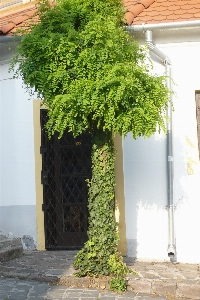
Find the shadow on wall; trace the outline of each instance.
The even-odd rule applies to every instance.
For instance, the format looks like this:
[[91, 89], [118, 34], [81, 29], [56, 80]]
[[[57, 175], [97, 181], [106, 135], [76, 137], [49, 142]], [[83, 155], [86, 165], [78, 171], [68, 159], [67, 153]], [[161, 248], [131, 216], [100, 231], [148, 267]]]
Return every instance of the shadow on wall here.
[[[152, 137], [148, 139], [140, 138], [134, 141], [130, 133], [123, 142], [124, 162], [125, 200], [127, 244], [127, 256], [134, 257], [140, 259], [168, 260], [167, 252], [168, 240], [168, 215], [166, 207], [167, 205], [167, 175], [166, 152], [166, 137], [162, 134], [156, 134]], [[185, 158], [185, 151], [184, 146], [179, 137], [175, 138], [174, 142], [175, 148], [174, 154], [175, 164], [175, 172], [174, 195], [175, 205], [180, 198], [184, 197], [184, 192], [180, 184], [179, 179], [181, 176], [186, 175]]]

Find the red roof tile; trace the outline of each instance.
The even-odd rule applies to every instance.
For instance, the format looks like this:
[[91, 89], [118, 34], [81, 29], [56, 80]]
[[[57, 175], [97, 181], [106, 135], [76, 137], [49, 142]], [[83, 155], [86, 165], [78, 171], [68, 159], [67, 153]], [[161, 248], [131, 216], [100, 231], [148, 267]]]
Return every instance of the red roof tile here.
[[125, 13], [125, 17], [128, 24], [131, 24], [134, 19], [135, 18], [152, 4], [156, 0], [139, 0], [141, 1], [133, 0], [124, 0], [124, 4], [126, 9], [127, 9], [127, 12]]
[[16, 31], [16, 30], [21, 28], [24, 24], [24, 23], [28, 22], [28, 19], [32, 16], [34, 15], [37, 10], [35, 6], [36, 5], [31, 4], [28, 8], [24, 9], [21, 9], [11, 13], [7, 14], [4, 15], [0, 17], [0, 35], [13, 35]]
[[[145, 23], [153, 24], [154, 23], [173, 22], [180, 21], [195, 20], [200, 19], [200, 0], [123, 0], [126, 9], [125, 16], [127, 24], [132, 24], [133, 25]], [[24, 23], [28, 22], [29, 17], [33, 15], [36, 11], [36, 7], [31, 2], [30, 5], [23, 9], [19, 10], [15, 10], [14, 12], [5, 14], [0, 16], [0, 35], [13, 35]]]
[[[145, 23], [150, 23], [148, 24], [157, 23], [183, 21], [195, 20], [200, 19], [200, 0], [155, 0], [149, 7], [145, 9], [139, 14], [135, 17], [132, 20], [131, 24], [133, 25]], [[143, 1], [133, 0], [132, 1], [132, 5], [140, 3]], [[130, 20], [127, 20], [127, 23], [130, 24]]]

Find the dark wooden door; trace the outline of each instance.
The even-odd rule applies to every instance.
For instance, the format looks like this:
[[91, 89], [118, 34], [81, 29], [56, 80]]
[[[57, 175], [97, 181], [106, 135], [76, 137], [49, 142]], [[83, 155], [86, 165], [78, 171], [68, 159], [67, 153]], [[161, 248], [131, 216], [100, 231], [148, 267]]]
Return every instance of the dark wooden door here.
[[87, 239], [88, 215], [87, 209], [88, 197], [88, 189], [86, 180], [91, 178], [91, 136], [88, 134], [84, 134], [76, 138], [73, 137], [71, 133], [65, 132], [62, 138], [60, 140], [56, 134], [49, 141], [46, 131], [44, 130], [44, 126], [47, 120], [47, 110], [41, 110], [42, 148], [41, 146], [42, 162], [42, 172], [43, 194], [44, 203], [43, 208], [45, 216], [45, 244], [46, 249], [80, 249]]

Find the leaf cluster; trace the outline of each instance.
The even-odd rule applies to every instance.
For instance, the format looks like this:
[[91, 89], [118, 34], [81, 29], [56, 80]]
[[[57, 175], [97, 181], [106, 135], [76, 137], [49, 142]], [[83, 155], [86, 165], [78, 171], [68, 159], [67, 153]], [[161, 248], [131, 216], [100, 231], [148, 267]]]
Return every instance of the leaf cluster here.
[[62, 135], [66, 128], [76, 136], [88, 129], [98, 128], [104, 131], [108, 130], [114, 133], [126, 134], [131, 131], [136, 139], [139, 135], [149, 136], [155, 132], [157, 124], [164, 129], [163, 112], [167, 107], [169, 90], [163, 85], [163, 77], [151, 75], [150, 68], [145, 61], [146, 53], [133, 38], [123, 28], [124, 8], [119, 0], [61, 0], [52, 6], [45, 0], [38, 3], [38, 13], [39, 23], [32, 25], [31, 31], [24, 30], [22, 39], [18, 47], [16, 55], [11, 65], [19, 64], [16, 73], [22, 77], [28, 89], [35, 88], [39, 98], [43, 99], [49, 111], [49, 120], [47, 127], [50, 135], [57, 131]]

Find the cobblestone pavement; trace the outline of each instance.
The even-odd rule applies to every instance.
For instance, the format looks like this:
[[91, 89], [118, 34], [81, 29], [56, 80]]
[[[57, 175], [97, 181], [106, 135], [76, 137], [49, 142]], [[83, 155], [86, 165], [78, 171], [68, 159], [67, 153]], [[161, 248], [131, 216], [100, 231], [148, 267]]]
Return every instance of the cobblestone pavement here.
[[[79, 288], [83, 299], [86, 292], [85, 288], [100, 290], [104, 290], [104, 296], [107, 295], [105, 291], [109, 289], [109, 280], [97, 280], [89, 278], [78, 278], [74, 276], [73, 262], [76, 251], [24, 251], [23, 256], [7, 262], [0, 263], [0, 277], [6, 288], [5, 280], [9, 280], [3, 278], [9, 278], [25, 280], [27, 288], [30, 293], [36, 288], [34, 284], [28, 281], [42, 282], [36, 284], [37, 287], [45, 288], [50, 291], [54, 289], [57, 294], [62, 294], [63, 300], [71, 288]], [[156, 262], [152, 261], [146, 262], [139, 262], [127, 257], [124, 260], [130, 269], [137, 271], [137, 275], [131, 274], [128, 275], [128, 291], [135, 293], [135, 295], [140, 296], [143, 294], [165, 296], [175, 296], [184, 299], [200, 299], [200, 269], [198, 264], [187, 264], [168, 262]], [[115, 299], [125, 299], [115, 296], [110, 296], [110, 300]], [[32, 296], [27, 299], [39, 299]], [[98, 296], [96, 296], [90, 299], [98, 299]], [[47, 286], [53, 282], [54, 286]], [[13, 298], [16, 299], [23, 299], [21, 298]], [[10, 289], [8, 284], [8, 289]], [[85, 299], [87, 299], [87, 294]]]
[[106, 291], [103, 292], [95, 289], [88, 289], [68, 288], [65, 286], [51, 286], [46, 283], [29, 281], [21, 280], [10, 278], [0, 278], [0, 300], [45, 300], [54, 300], [66, 299], [73, 300], [132, 300], [166, 300], [166, 297], [153, 297], [146, 295], [136, 296], [136, 294], [132, 292], [127, 292], [120, 295], [112, 292]]

